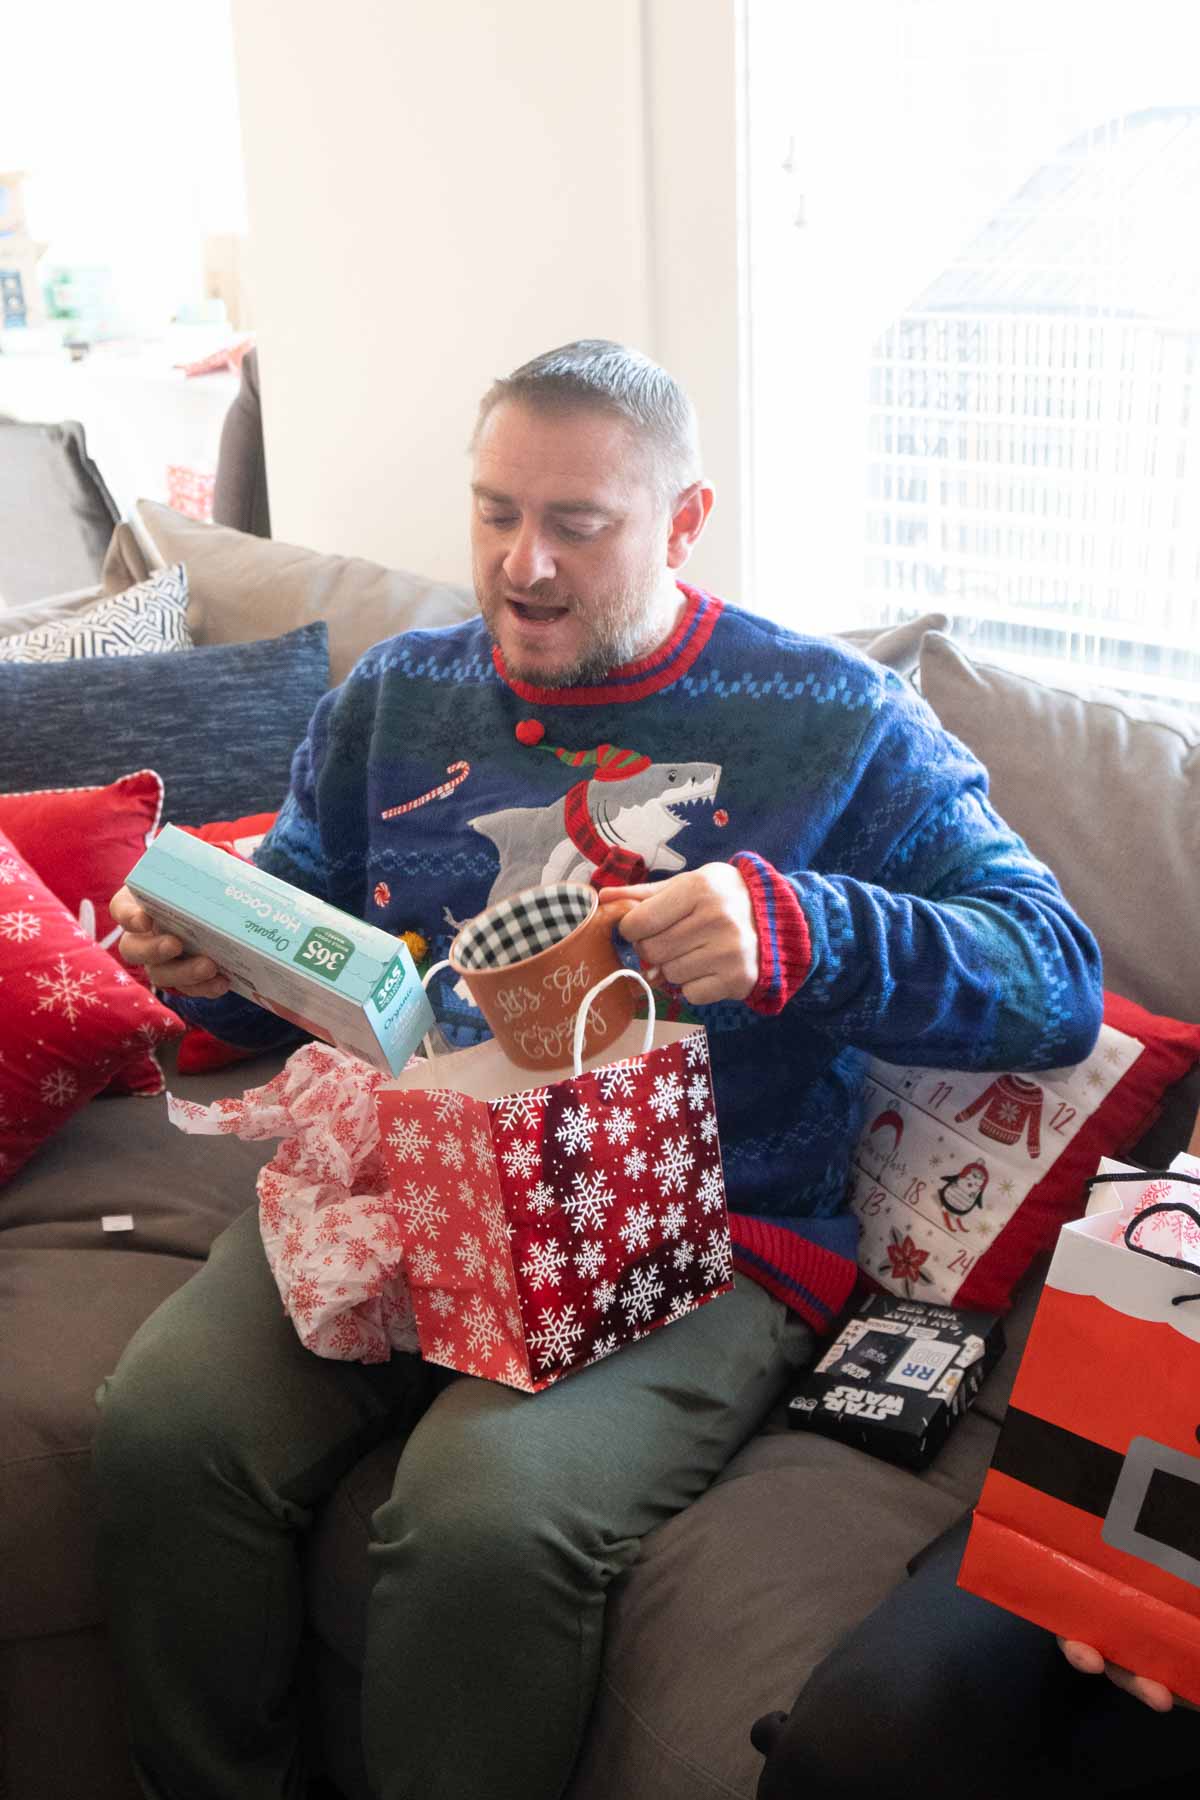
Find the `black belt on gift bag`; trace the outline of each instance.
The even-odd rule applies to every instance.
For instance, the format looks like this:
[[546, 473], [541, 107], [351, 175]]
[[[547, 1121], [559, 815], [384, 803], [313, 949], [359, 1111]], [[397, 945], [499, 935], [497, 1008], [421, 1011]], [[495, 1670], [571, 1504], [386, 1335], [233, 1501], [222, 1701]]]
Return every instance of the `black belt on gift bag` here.
[[[1133, 1438], [1124, 1454], [1010, 1404], [993, 1459], [994, 1470], [1103, 1520], [1103, 1541], [1200, 1587], [1200, 1457], [1142, 1435]], [[1130, 1234], [1152, 1216], [1170, 1212], [1184, 1214], [1200, 1228], [1200, 1210], [1169, 1200], [1148, 1206], [1129, 1220], [1124, 1235], [1127, 1249], [1198, 1277], [1200, 1273], [1192, 1263], [1149, 1250], [1133, 1242]], [[1157, 1177], [1146, 1171], [1094, 1177], [1087, 1185], [1159, 1179], [1200, 1187], [1200, 1178], [1166, 1170]], [[1172, 1296], [1173, 1306], [1200, 1299], [1200, 1288]]]

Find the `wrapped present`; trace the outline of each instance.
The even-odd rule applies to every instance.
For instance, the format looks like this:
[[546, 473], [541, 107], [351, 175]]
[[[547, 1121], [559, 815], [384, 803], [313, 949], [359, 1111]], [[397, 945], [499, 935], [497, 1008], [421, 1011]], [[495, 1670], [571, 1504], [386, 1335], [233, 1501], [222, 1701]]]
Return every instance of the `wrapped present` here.
[[585, 1068], [581, 1050], [590, 1002], [611, 982], [643, 978], [623, 969], [591, 988], [577, 1010], [572, 1074], [540, 1081], [510, 1061], [496, 1040], [415, 1063], [374, 1092], [382, 1143], [422, 1355], [426, 1360], [534, 1392], [687, 1314], [732, 1287], [732, 1250], [705, 1031], [655, 1020], [649, 987], [650, 1012]]
[[1180, 1168], [1153, 1175], [1108, 1165], [1095, 1185], [1109, 1206], [1062, 1228], [976, 1513], [959, 1575], [960, 1585], [1062, 1636], [1092, 1645], [1109, 1661], [1163, 1683], [1183, 1698], [1200, 1704], [1200, 1177]]

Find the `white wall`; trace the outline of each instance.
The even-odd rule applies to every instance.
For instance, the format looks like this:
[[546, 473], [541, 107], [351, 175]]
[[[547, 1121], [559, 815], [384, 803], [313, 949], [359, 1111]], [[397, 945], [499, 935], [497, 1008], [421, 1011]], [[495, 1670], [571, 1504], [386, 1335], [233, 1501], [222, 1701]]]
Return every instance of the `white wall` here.
[[556, 343], [587, 335], [623, 339], [660, 358], [692, 391], [719, 506], [692, 573], [732, 597], [740, 590], [741, 508], [736, 239], [737, 129], [730, 71], [736, 24], [733, 0], [338, 0], [233, 0], [274, 535], [462, 581], [467, 575], [465, 446], [479, 396], [493, 378]]

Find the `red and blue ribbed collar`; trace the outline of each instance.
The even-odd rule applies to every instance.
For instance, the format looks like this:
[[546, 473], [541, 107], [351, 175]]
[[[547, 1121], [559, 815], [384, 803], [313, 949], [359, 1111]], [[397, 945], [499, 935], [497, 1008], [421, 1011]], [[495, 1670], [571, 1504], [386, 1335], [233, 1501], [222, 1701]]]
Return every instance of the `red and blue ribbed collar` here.
[[507, 674], [499, 646], [492, 648], [493, 663], [500, 677], [519, 698], [539, 706], [563, 706], [606, 705], [640, 700], [673, 684], [691, 668], [707, 644], [724, 605], [721, 601], [680, 581], [677, 585], [687, 603], [670, 637], [649, 655], [611, 671], [602, 684], [587, 687], [547, 688], [526, 683]]

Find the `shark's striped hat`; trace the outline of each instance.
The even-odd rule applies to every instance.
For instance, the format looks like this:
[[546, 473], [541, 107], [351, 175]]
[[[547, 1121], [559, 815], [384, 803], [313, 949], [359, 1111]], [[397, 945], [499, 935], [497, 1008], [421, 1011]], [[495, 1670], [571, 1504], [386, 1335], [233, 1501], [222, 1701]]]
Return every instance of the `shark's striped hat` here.
[[604, 742], [591, 750], [573, 750], [544, 743], [545, 727], [537, 719], [526, 719], [519, 722], [515, 729], [516, 740], [528, 747], [539, 747], [548, 751], [567, 767], [590, 771], [585, 778], [606, 782], [620, 781], [641, 772], [651, 765], [651, 757]]

